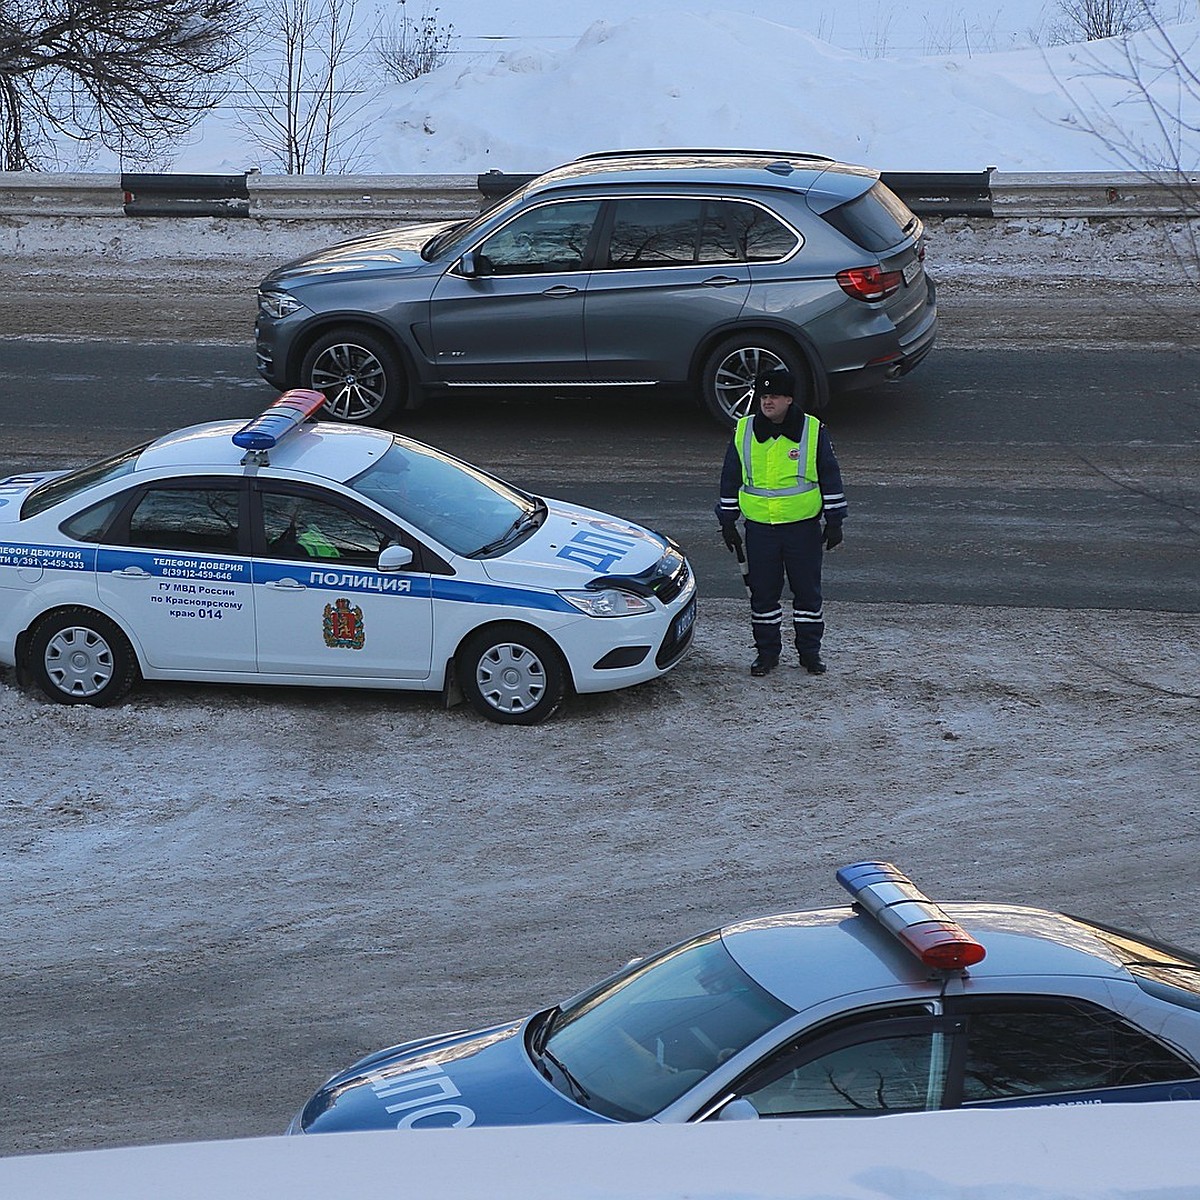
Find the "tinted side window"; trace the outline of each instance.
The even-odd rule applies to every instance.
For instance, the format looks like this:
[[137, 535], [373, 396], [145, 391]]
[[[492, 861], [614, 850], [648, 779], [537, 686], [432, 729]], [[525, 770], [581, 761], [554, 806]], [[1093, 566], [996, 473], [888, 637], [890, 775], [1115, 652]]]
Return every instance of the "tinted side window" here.
[[239, 488], [149, 488], [137, 503], [129, 518], [127, 545], [131, 546], [208, 553], [237, 554], [239, 547]]
[[704, 214], [700, 232], [698, 252], [698, 262], [704, 264], [732, 263], [745, 261], [744, 247], [740, 243], [726, 217], [726, 210], [729, 206], [719, 201], [707, 201], [704, 205]]
[[60, 525], [60, 531], [72, 539], [83, 542], [100, 542], [106, 529], [115, 514], [125, 503], [127, 496], [119, 494], [90, 507]]
[[481, 266], [490, 274], [534, 274], [582, 270], [591, 234], [600, 205], [598, 201], [575, 201], [541, 205], [519, 215], [480, 245]]
[[1072, 1004], [1057, 1011], [1012, 1011], [971, 1013], [968, 1025], [968, 1047], [963, 1096], [964, 1104], [1037, 1095], [1075, 1092], [1192, 1078], [1196, 1071], [1165, 1048], [1104, 1010], [1081, 1004]]
[[262, 497], [263, 522], [267, 557], [307, 560], [328, 560], [365, 566], [376, 566], [380, 552], [393, 540], [390, 532], [367, 518], [340, 505], [310, 496], [263, 492]]
[[882, 183], [877, 182], [867, 193], [824, 214], [825, 221], [862, 248], [873, 253], [880, 253], [898, 244], [915, 228], [916, 218], [900, 198]]
[[798, 240], [796, 234], [770, 213], [756, 205], [728, 200], [719, 205], [723, 216], [732, 232], [741, 259], [750, 262], [776, 261], [785, 258], [795, 250]]
[[647, 266], [690, 265], [696, 262], [703, 201], [682, 198], [641, 198], [618, 200], [608, 248], [607, 266], [615, 269]]
[[744, 1094], [762, 1116], [810, 1115], [819, 1113], [916, 1111], [939, 1107], [945, 1086], [945, 1055], [939, 1052], [944, 1034], [929, 1031], [869, 1039], [842, 1047], [797, 1065], [770, 1083]]

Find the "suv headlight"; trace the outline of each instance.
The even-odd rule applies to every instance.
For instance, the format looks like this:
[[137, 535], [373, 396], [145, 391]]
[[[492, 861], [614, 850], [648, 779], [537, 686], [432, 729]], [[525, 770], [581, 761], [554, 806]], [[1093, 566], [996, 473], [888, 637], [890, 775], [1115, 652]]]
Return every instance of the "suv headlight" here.
[[619, 617], [649, 613], [654, 611], [654, 606], [644, 597], [616, 588], [608, 588], [600, 590], [560, 591], [559, 595], [585, 614], [595, 617]]
[[263, 314], [276, 319], [281, 319], [303, 308], [302, 304], [289, 294], [282, 292], [260, 291], [258, 295], [258, 303], [259, 309]]

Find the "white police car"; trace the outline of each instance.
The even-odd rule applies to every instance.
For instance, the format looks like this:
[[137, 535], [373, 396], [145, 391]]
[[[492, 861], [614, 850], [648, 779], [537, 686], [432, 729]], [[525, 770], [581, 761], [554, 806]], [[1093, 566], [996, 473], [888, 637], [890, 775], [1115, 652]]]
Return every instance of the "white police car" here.
[[575, 998], [520, 1021], [412, 1042], [375, 1053], [328, 1080], [295, 1118], [291, 1134], [385, 1128], [651, 1121], [671, 1123], [823, 1115], [874, 1115], [942, 1109], [1200, 1099], [1200, 957], [1113, 928], [1041, 909], [982, 903], [937, 907], [890, 863], [871, 861], [844, 867], [837, 875], [855, 905], [752, 919], [703, 934], [625, 969]]
[[685, 557], [670, 539], [593, 510], [532, 496], [429, 446], [384, 432], [308, 420], [325, 401], [321, 392], [291, 391], [251, 423], [217, 422], [187, 428], [73, 472], [22, 475], [0, 481], [0, 659], [61, 703], [109, 704], [123, 696], [136, 678], [408, 689], [464, 696], [485, 716], [503, 723], [533, 724], [553, 714], [566, 691], [602, 692], [650, 680], [675, 666], [691, 643], [696, 610], [694, 578]]

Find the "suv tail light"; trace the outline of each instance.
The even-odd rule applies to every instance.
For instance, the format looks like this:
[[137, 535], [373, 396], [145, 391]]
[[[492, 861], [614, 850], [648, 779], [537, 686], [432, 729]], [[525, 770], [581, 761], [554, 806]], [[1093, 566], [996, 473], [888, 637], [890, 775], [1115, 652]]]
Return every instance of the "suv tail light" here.
[[862, 301], [876, 301], [884, 299], [896, 292], [902, 283], [902, 272], [885, 272], [878, 265], [858, 268], [851, 268], [838, 272], [836, 278], [838, 283], [849, 296]]

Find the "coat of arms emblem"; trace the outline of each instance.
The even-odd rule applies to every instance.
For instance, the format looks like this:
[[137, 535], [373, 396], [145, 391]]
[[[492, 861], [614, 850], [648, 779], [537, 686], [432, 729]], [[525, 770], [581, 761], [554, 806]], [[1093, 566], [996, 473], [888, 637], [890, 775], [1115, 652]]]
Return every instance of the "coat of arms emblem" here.
[[351, 605], [350, 599], [340, 598], [333, 604], [326, 604], [324, 610], [324, 640], [327, 647], [335, 648], [362, 649], [365, 639], [362, 607]]

